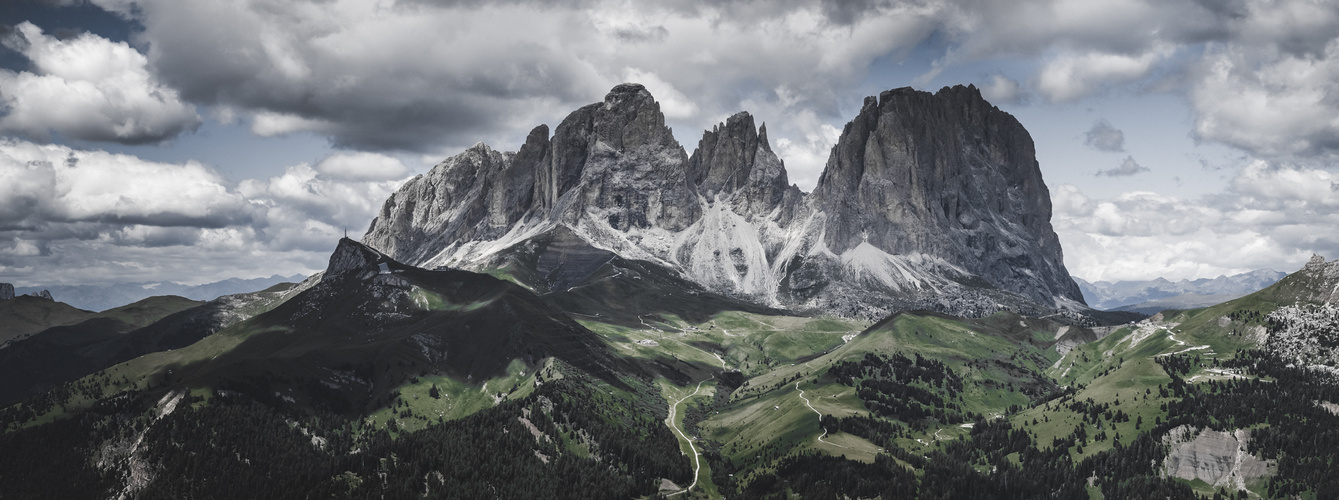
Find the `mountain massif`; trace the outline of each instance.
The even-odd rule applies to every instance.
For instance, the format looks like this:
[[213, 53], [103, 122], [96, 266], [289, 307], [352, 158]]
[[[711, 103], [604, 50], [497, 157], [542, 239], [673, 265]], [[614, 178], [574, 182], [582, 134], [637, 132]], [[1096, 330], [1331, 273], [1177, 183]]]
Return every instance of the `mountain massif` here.
[[1060, 244], [1050, 224], [1050, 196], [1039, 171], [1031, 138], [1017, 120], [984, 101], [975, 87], [951, 87], [932, 94], [903, 87], [866, 100], [857, 118], [846, 125], [815, 190], [808, 194], [789, 184], [783, 163], [771, 149], [765, 128], [744, 111], [706, 132], [691, 155], [675, 140], [655, 99], [639, 84], [618, 85], [602, 101], [574, 111], [553, 130], [538, 125], [517, 152], [504, 154], [480, 143], [407, 183], [386, 202], [362, 241], [400, 260], [422, 267], [452, 266], [480, 270], [505, 266], [509, 252], [561, 227], [592, 247], [668, 268], [712, 291], [768, 306], [876, 320], [894, 311], [915, 308], [978, 316], [1005, 309], [1040, 315], [1060, 311], [1072, 314], [1085, 310], [1081, 293], [1064, 268]]
[[301, 282], [202, 302], [159, 296], [96, 314], [30, 295], [0, 301], [0, 313], [25, 329], [0, 341], [0, 498], [587, 498], [1282, 499], [1339, 498], [1339, 293], [1339, 263], [1316, 256], [1301, 270], [1230, 301], [1100, 326], [1062, 265], [1046, 193], [1026, 130], [967, 86], [925, 93], [902, 88], [871, 97], [843, 133], [814, 192], [791, 186], [762, 126], [741, 112], [705, 134], [691, 155], [674, 141], [654, 100], [641, 86], [626, 84], [566, 117], [552, 132], [540, 125], [516, 153], [476, 145], [406, 184], [388, 200], [362, 241], [338, 240], [325, 269]]

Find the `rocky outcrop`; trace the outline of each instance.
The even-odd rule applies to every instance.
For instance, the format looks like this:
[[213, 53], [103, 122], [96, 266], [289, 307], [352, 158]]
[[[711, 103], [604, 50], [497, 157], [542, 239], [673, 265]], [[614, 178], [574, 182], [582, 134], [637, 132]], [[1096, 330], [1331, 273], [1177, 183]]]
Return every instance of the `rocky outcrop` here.
[[0, 300], [12, 300], [14, 297], [14, 288], [12, 284], [8, 283], [0, 283]]
[[1063, 266], [1059, 242], [1050, 225], [1050, 196], [1041, 178], [1030, 137], [1014, 118], [985, 102], [974, 87], [945, 88], [936, 94], [901, 88], [867, 100], [859, 116], [846, 127], [813, 194], [807, 195], [789, 183], [783, 162], [771, 149], [765, 128], [744, 111], [705, 132], [690, 157], [676, 141], [653, 97], [639, 84], [622, 84], [612, 89], [603, 101], [573, 111], [550, 134], [547, 125], [535, 128], [517, 153], [501, 153], [480, 143], [409, 182], [387, 200], [362, 241], [395, 259], [419, 267], [452, 266], [479, 269], [497, 265], [507, 250], [563, 227], [592, 246], [629, 258], [666, 266], [711, 290], [771, 306], [874, 318], [902, 309], [919, 308], [979, 316], [1005, 309], [1038, 314], [1083, 307], [1081, 294]]
[[1171, 430], [1163, 439], [1172, 449], [1163, 464], [1166, 475], [1188, 480], [1199, 479], [1215, 487], [1226, 487], [1245, 491], [1247, 482], [1272, 474], [1272, 464], [1250, 454], [1247, 447], [1250, 440], [1250, 431], [1241, 429], [1230, 432], [1206, 429], [1201, 431], [1193, 427], [1182, 426]]
[[730, 117], [723, 123], [704, 133], [689, 161], [688, 174], [691, 182], [701, 196], [710, 201], [722, 197], [733, 200], [737, 213], [765, 215], [781, 207], [789, 209], [782, 219], [789, 222], [804, 195], [789, 182], [783, 163], [771, 149], [768, 141], [765, 124], [755, 128], [753, 116], [746, 112], [740, 112]]
[[932, 94], [904, 88], [884, 92], [877, 98], [867, 98], [858, 117], [846, 126], [813, 193], [816, 207], [827, 215], [823, 243], [831, 252], [841, 255], [866, 243], [893, 255], [929, 254], [1003, 289], [1046, 304], [1061, 296], [1080, 301], [1081, 294], [1064, 267], [1060, 243], [1050, 223], [1052, 209], [1049, 192], [1043, 182], [1030, 135], [1015, 118], [984, 101], [976, 88], [958, 86]]
[[1339, 302], [1339, 260], [1327, 262], [1323, 256], [1313, 255], [1302, 269], [1288, 277], [1284, 286], [1290, 286], [1297, 301], [1317, 303], [1332, 303]]
[[48, 290], [43, 289], [43, 290], [32, 292], [25, 295], [49, 301], [54, 301], [54, 298]]

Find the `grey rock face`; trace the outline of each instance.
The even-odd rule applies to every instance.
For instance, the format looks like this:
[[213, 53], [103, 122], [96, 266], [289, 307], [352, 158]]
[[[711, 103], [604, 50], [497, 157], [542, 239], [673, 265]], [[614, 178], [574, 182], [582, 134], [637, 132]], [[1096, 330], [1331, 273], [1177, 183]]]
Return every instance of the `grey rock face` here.
[[1003, 308], [1029, 313], [1082, 305], [1082, 296], [1064, 268], [1058, 241], [1050, 225], [1051, 206], [1028, 134], [1014, 118], [986, 103], [974, 87], [945, 88], [936, 95], [902, 88], [868, 100], [857, 119], [848, 124], [813, 195], [807, 195], [789, 183], [783, 162], [771, 149], [765, 128], [743, 111], [705, 132], [691, 156], [676, 142], [656, 102], [641, 84], [616, 86], [603, 101], [583, 107], [566, 116], [549, 137], [546, 125], [535, 128], [517, 153], [500, 153], [480, 144], [439, 164], [431, 172], [410, 181], [388, 200], [362, 241], [395, 259], [415, 266], [489, 267], [503, 251], [562, 226], [591, 245], [623, 256], [668, 267], [709, 289], [767, 305], [874, 318], [904, 308], [924, 308], [971, 315], [989, 314]]
[[[402, 260], [416, 260], [432, 257], [427, 253], [453, 241], [494, 239], [503, 234], [514, 220], [515, 204], [507, 203], [508, 194], [514, 197], [520, 194], [507, 191], [506, 178], [501, 175], [510, 165], [507, 156], [480, 143], [462, 153], [448, 159], [432, 169], [428, 174], [417, 177], [409, 182], [384, 203], [378, 217], [373, 222], [365, 239], [378, 242], [377, 248]], [[504, 198], [495, 203], [497, 197]]]
[[866, 242], [889, 254], [924, 254], [936, 256], [995, 286], [1045, 304], [1060, 296], [1081, 302], [1081, 294], [1064, 267], [1060, 243], [1050, 223], [1051, 211], [1050, 194], [1042, 179], [1031, 137], [1016, 119], [986, 102], [976, 88], [957, 86], [932, 94], [905, 88], [883, 92], [878, 99], [867, 98], [859, 116], [846, 126], [814, 191], [815, 205], [827, 215], [823, 242], [832, 253], [841, 254]]
[[1163, 464], [1165, 472], [1169, 476], [1190, 480], [1199, 479], [1215, 487], [1226, 487], [1237, 490], [1246, 490], [1245, 483], [1272, 474], [1272, 464], [1248, 453], [1250, 430], [1239, 429], [1231, 432], [1208, 430], [1199, 431], [1194, 427], [1181, 426], [1169, 432], [1163, 441], [1172, 447]]
[[[554, 202], [554, 218], [573, 225], [590, 212], [599, 212], [610, 228], [625, 232], [631, 229], [656, 227], [678, 232], [689, 225], [700, 215], [685, 174], [686, 154], [665, 125], [659, 105], [640, 84], [622, 84], [612, 89], [603, 102], [587, 106], [570, 115], [557, 130], [553, 142], [560, 145], [581, 146], [564, 149], [555, 146], [555, 154], [563, 153], [563, 161], [554, 163], [553, 177], [560, 181], [548, 195]], [[580, 150], [585, 156], [575, 155]]]
[[708, 201], [720, 196], [733, 200], [735, 211], [741, 214], [767, 215], [780, 206], [789, 209], [783, 218], [787, 222], [793, 219], [795, 211], [804, 195], [789, 183], [783, 163], [771, 149], [767, 138], [765, 124], [755, 129], [753, 117], [746, 112], [740, 112], [728, 118], [726, 122], [704, 133], [688, 163], [688, 175], [697, 192]]
[[14, 298], [14, 288], [12, 284], [8, 283], [0, 283], [0, 300], [10, 300]]
[[325, 278], [351, 274], [363, 277], [378, 274], [378, 264], [385, 260], [384, 256], [373, 250], [350, 239], [341, 239], [336, 249], [332, 254], [327, 268], [324, 274]]

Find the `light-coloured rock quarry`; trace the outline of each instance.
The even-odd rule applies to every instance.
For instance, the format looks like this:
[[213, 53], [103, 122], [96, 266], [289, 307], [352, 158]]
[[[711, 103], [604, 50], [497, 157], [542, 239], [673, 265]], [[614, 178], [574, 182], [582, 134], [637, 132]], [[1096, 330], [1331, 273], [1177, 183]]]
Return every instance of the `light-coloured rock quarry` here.
[[1273, 464], [1269, 461], [1262, 460], [1248, 453], [1250, 430], [1238, 429], [1230, 432], [1207, 429], [1203, 430], [1187, 426], [1181, 426], [1169, 432], [1163, 439], [1170, 447], [1170, 451], [1163, 463], [1165, 473], [1169, 476], [1190, 480], [1199, 479], [1215, 487], [1228, 487], [1243, 491], [1246, 487], [1246, 483], [1273, 473]]

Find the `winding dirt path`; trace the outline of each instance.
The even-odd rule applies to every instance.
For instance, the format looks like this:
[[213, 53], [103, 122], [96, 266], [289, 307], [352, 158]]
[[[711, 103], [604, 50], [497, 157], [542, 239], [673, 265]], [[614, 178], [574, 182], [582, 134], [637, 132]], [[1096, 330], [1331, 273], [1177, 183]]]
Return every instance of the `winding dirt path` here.
[[694, 477], [693, 481], [689, 486], [682, 490], [666, 496], [673, 496], [687, 492], [696, 486], [700, 470], [700, 453], [696, 449], [691, 439], [687, 438], [686, 434], [674, 422], [677, 411], [677, 407], [687, 399], [693, 397], [700, 391], [701, 385], [708, 380], [702, 380], [697, 386], [694, 392], [680, 399], [670, 406], [669, 415], [666, 422], [684, 441], [688, 443], [693, 454], [694, 466]]
[[[1157, 355], [1158, 357], [1174, 355], [1196, 350], [1208, 349], [1212, 346], [1205, 344], [1207, 345], [1200, 345], [1191, 347], [1172, 353], [1166, 353]], [[1175, 337], [1176, 332], [1171, 329], [1167, 329], [1169, 339], [1175, 342], [1182, 348], [1190, 344]]]
[[[804, 395], [804, 391], [799, 388], [799, 381], [797, 381], [795, 385], [796, 390], [798, 390], [800, 398], [805, 402], [806, 406], [817, 414], [820, 422], [820, 428], [821, 426], [821, 421], [822, 413], [815, 409]], [[848, 447], [839, 445], [823, 439], [827, 434], [827, 429], [825, 427], [822, 434], [817, 439], [819, 442], [840, 448], [851, 449]]]

